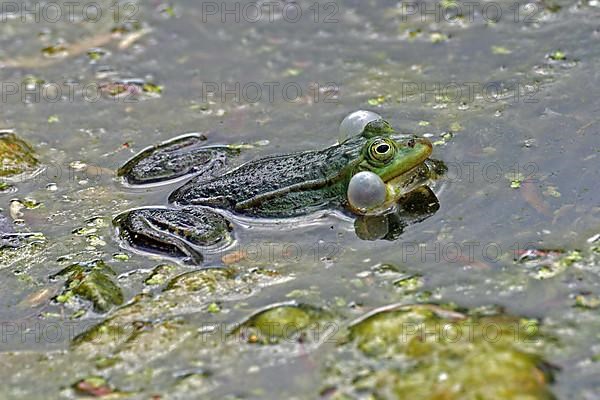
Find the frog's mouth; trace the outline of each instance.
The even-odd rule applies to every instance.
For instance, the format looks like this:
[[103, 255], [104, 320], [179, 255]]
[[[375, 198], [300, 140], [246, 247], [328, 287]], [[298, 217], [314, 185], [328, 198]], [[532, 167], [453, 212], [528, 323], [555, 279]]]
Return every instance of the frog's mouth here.
[[384, 182], [386, 186], [386, 203], [391, 202], [396, 202], [407, 193], [425, 184], [430, 181], [430, 166], [426, 163], [432, 152], [432, 145], [430, 141], [426, 139], [416, 139], [421, 145], [425, 146], [425, 151], [414, 154], [407, 164], [413, 166], [402, 171]]

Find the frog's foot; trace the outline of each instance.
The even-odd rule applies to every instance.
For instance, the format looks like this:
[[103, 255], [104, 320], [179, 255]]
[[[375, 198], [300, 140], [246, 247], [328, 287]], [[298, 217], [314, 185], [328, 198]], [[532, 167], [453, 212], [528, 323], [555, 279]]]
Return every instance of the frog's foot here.
[[232, 228], [230, 223], [221, 215], [205, 209], [181, 209], [177, 210], [156, 208], [130, 210], [117, 216], [113, 222], [118, 228], [119, 237], [128, 245], [135, 249], [151, 253], [179, 259], [184, 263], [193, 264], [200, 264], [203, 260], [202, 252], [214, 251], [230, 244], [232, 240]]
[[186, 177], [190, 175], [204, 176], [208, 178], [215, 176], [226, 168], [229, 156], [239, 155], [240, 149], [232, 146], [205, 146], [206, 136], [199, 134], [187, 134], [145, 149], [139, 153], [118, 170], [117, 175], [124, 178], [127, 183], [133, 185], [141, 185], [159, 183]]

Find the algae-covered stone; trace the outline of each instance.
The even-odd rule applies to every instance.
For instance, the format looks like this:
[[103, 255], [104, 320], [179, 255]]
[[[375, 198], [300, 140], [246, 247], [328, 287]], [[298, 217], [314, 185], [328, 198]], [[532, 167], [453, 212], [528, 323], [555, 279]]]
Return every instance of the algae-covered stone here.
[[[372, 365], [348, 378], [354, 391], [384, 399], [410, 398], [421, 399], [553, 399], [547, 384], [552, 380], [550, 368], [534, 351], [544, 338], [539, 334], [537, 322], [500, 314], [484, 316], [471, 315], [434, 305], [391, 306], [376, 310], [350, 326], [340, 351], [350, 351], [358, 365]], [[338, 371], [352, 371], [347, 367], [337, 366]]]
[[0, 157], [2, 164], [0, 170], [0, 177], [4, 178], [19, 175], [32, 170], [38, 165], [38, 161], [35, 155], [33, 148], [27, 143], [18, 137], [11, 131], [0, 131]]
[[206, 294], [212, 294], [221, 289], [230, 287], [235, 276], [234, 270], [223, 268], [207, 268], [201, 270], [188, 272], [180, 275], [172, 279], [167, 285], [165, 291], [199, 292], [206, 292]]
[[273, 306], [250, 317], [231, 333], [232, 337], [237, 337], [250, 343], [269, 344], [278, 343], [282, 341], [296, 342], [307, 339], [318, 339], [319, 332], [321, 328], [318, 323], [330, 316], [329, 313], [319, 308], [303, 304], [287, 303]]
[[166, 280], [170, 273], [174, 268], [174, 267], [170, 265], [162, 264], [154, 268], [150, 274], [143, 282], [147, 285], [162, 285]]
[[95, 261], [88, 263], [82, 263], [74, 264], [64, 269], [54, 276], [67, 276], [66, 288], [61, 295], [57, 296], [57, 301], [62, 302], [67, 302], [74, 296], [93, 302], [94, 311], [101, 312], [106, 312], [116, 305], [121, 305], [123, 302], [123, 295], [121, 289], [112, 281], [111, 277], [115, 275], [111, 268], [102, 261]]

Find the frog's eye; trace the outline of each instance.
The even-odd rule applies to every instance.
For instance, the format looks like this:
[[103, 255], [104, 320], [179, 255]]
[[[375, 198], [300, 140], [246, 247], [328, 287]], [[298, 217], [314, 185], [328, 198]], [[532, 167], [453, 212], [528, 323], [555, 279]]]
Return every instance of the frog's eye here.
[[395, 145], [389, 140], [383, 139], [378, 139], [371, 144], [369, 148], [369, 153], [372, 158], [377, 161], [386, 162], [392, 159], [395, 153], [396, 149]]

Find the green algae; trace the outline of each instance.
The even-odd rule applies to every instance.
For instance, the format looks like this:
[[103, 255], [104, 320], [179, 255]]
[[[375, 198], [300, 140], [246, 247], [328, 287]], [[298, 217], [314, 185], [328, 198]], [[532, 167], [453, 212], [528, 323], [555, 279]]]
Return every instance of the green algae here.
[[22, 174], [29, 171], [33, 170], [39, 163], [34, 151], [30, 145], [16, 136], [13, 132], [7, 131], [0, 131], [0, 157], [2, 164], [0, 170], [0, 178], [9, 177]]
[[175, 267], [165, 264], [156, 266], [149, 275], [143, 282], [147, 285], [151, 285], [151, 286], [164, 284], [168, 278], [168, 277]]
[[208, 268], [197, 271], [193, 271], [182, 274], [172, 279], [165, 287], [165, 291], [194, 292], [202, 292], [208, 294], [212, 294], [219, 290], [229, 290], [232, 286], [235, 275], [235, 270], [231, 269], [215, 268]]
[[[341, 345], [342, 349], [355, 348], [359, 353], [357, 361], [361, 360], [366, 369], [357, 371], [355, 376], [345, 376], [352, 381], [353, 390], [349, 392], [340, 390], [335, 398], [355, 398], [352, 393], [369, 394], [375, 398], [462, 399], [472, 400], [485, 399], [553, 399], [548, 385], [552, 380], [552, 371], [536, 351], [543, 340], [536, 322], [506, 315], [471, 315], [435, 305], [421, 305], [391, 306], [376, 310], [351, 325], [347, 335]], [[339, 373], [348, 369], [339, 365], [334, 368]]]
[[102, 313], [109, 311], [112, 307], [123, 303], [123, 294], [120, 288], [112, 279], [115, 275], [114, 271], [102, 261], [95, 261], [88, 263], [79, 263], [71, 265], [58, 273], [53, 277], [66, 277], [65, 290], [55, 299], [61, 303], [68, 303], [74, 296], [91, 302], [95, 311]]
[[[306, 333], [309, 329], [318, 331], [320, 322], [331, 316], [327, 311], [308, 305], [292, 303], [273, 306], [252, 316], [245, 321], [237, 328], [231, 332], [231, 336], [245, 339], [248, 343], [257, 344], [275, 344], [284, 341], [289, 341], [304, 340], [305, 336], [301, 335], [302, 332]], [[312, 335], [311, 339], [316, 338]]]

